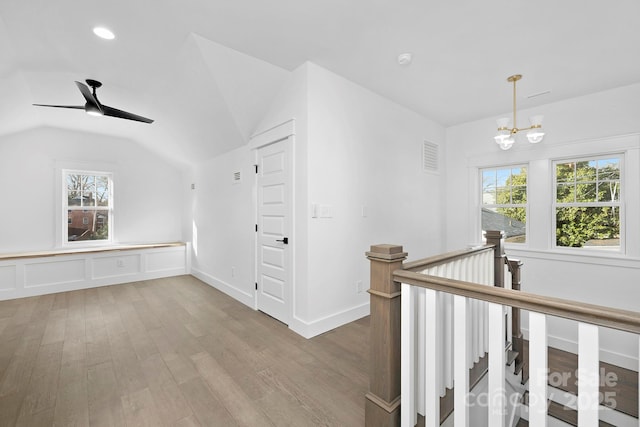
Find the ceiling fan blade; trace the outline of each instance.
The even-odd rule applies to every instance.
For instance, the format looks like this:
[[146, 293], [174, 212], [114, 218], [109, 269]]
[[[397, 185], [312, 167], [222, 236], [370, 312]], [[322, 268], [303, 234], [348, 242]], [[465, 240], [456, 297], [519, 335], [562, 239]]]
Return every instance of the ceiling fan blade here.
[[58, 105], [38, 104], [33, 104], [31, 105], [38, 106], [49, 107], [60, 108], [79, 109], [83, 110], [86, 108], [83, 106], [76, 106]]
[[101, 106], [96, 97], [92, 94], [90, 89], [89, 88], [89, 87], [82, 83], [77, 81], [75, 81], [76, 84], [88, 104], [95, 107], [96, 109], [101, 110]]
[[148, 118], [124, 111], [117, 109], [104, 105], [102, 105], [102, 110], [105, 116], [108, 116], [125, 119], [147, 123], [152, 123], [155, 121]]

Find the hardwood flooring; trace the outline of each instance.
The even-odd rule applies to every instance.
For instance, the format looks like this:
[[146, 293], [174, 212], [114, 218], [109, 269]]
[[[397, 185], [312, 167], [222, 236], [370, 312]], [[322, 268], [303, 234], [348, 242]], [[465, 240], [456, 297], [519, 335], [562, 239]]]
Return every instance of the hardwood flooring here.
[[309, 340], [302, 338], [277, 321], [238, 302], [190, 276], [176, 277], [0, 302], [0, 426], [357, 426], [364, 425], [364, 396], [368, 388], [369, 319], [365, 318]]

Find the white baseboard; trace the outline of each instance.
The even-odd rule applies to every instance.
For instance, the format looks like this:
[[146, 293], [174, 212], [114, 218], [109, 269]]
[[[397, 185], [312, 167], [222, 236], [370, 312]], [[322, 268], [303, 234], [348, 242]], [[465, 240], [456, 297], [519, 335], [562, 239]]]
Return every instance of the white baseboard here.
[[[308, 322], [299, 318], [294, 315], [293, 318], [288, 326], [291, 330], [307, 339], [318, 335], [369, 315], [369, 302], [320, 319]], [[217, 278], [194, 267], [191, 267], [191, 274], [198, 279], [253, 309], [257, 309], [255, 297], [254, 293], [247, 293]]]
[[253, 309], [256, 309], [255, 296], [256, 295], [247, 293], [217, 278], [192, 266], [191, 271], [192, 275], [210, 286], [222, 292]]
[[370, 307], [369, 302], [313, 321], [306, 321], [294, 316], [289, 327], [291, 330], [308, 339], [364, 317], [370, 314]]

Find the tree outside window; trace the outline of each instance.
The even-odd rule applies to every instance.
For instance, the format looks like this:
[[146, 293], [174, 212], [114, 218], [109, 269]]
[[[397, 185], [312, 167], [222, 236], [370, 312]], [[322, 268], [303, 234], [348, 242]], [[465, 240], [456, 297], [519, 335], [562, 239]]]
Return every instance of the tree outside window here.
[[587, 247], [605, 249], [620, 249], [621, 217], [621, 156], [606, 157], [555, 162], [555, 241], [557, 247]]
[[489, 230], [502, 230], [505, 234], [505, 241], [513, 243], [526, 243], [527, 203], [527, 167], [522, 165], [487, 169], [481, 169], [482, 189], [481, 214], [482, 228], [483, 232]]
[[111, 240], [109, 228], [112, 206], [112, 179], [110, 174], [95, 172], [71, 171], [64, 171], [64, 188], [66, 205], [64, 208], [67, 213], [67, 229], [66, 242], [89, 241], [106, 241]]

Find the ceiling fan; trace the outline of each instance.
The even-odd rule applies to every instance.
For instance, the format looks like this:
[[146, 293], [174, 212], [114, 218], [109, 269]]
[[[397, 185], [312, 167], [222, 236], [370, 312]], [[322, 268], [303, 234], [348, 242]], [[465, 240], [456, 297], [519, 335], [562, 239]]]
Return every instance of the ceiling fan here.
[[[90, 79], [86, 79], [87, 86], [83, 83], [76, 81], [75, 82], [86, 101], [85, 106], [46, 105], [48, 104], [32, 104], [35, 106], [39, 106], [59, 108], [82, 109], [88, 114], [98, 116], [107, 116], [125, 119], [147, 123], [153, 123], [154, 120], [147, 118], [128, 112], [107, 106], [101, 103], [97, 98], [96, 89], [102, 86], [102, 83], [96, 80]], [[88, 85], [94, 90], [92, 92], [87, 85]]]

